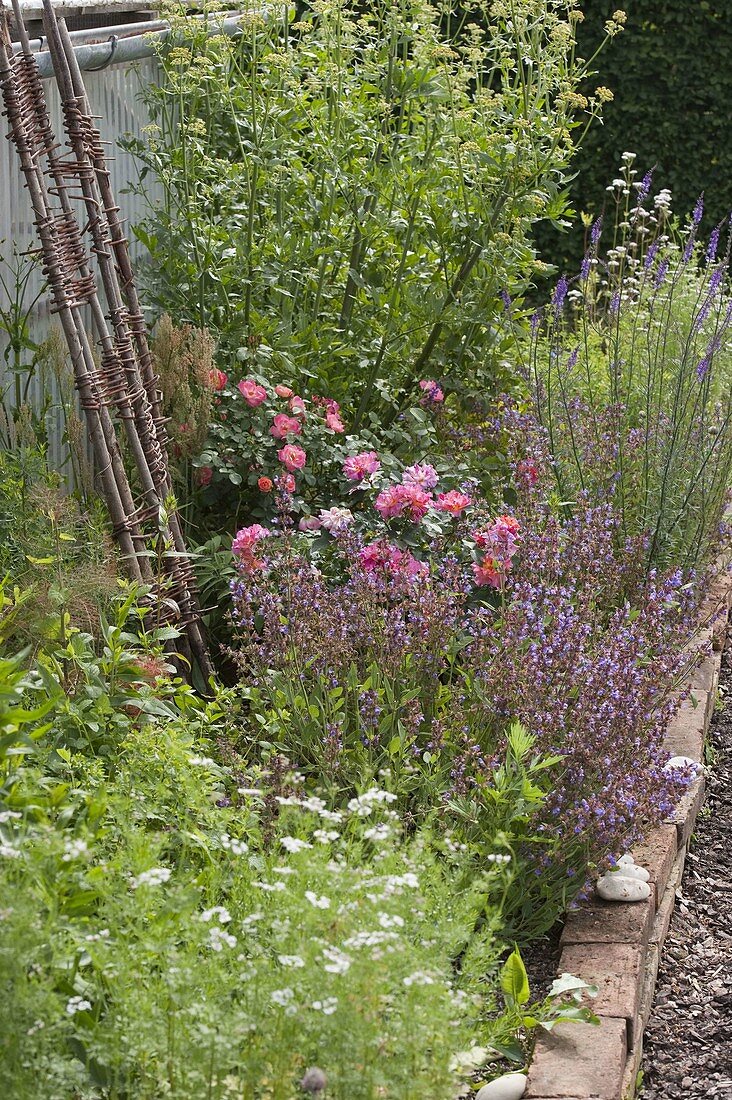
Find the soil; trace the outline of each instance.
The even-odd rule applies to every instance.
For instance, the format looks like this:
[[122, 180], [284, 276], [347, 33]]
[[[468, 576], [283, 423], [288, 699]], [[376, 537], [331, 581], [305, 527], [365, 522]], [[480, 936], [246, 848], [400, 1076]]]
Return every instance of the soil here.
[[720, 700], [709, 733], [707, 756], [708, 775], [707, 796], [697, 823], [662, 958], [650, 1020], [645, 1034], [642, 1087], [639, 1094], [643, 1100], [701, 1100], [708, 1097], [732, 1100], [732, 643], [728, 639], [720, 681]]
[[546, 997], [553, 982], [557, 977], [561, 950], [559, 944], [563, 922], [559, 922], [545, 935], [527, 944], [521, 946], [521, 953], [528, 976], [532, 1004], [541, 1001]]

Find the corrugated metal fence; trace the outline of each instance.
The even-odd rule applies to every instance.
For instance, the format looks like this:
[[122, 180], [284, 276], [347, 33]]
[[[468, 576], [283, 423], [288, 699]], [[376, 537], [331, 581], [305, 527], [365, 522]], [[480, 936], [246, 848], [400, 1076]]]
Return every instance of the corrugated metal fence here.
[[[99, 72], [86, 72], [84, 78], [92, 108], [99, 117], [98, 125], [103, 139], [111, 143], [108, 147], [112, 184], [122, 216], [128, 225], [143, 218], [144, 204], [139, 195], [124, 192], [139, 178], [133, 157], [117, 146], [118, 139], [129, 133], [138, 134], [149, 119], [140, 95], [141, 86], [157, 77], [157, 61], [151, 57], [130, 64], [112, 66]], [[14, 369], [17, 364], [7, 334], [0, 329], [0, 390], [6, 407], [14, 405], [27, 386], [27, 402], [38, 414], [46, 407], [45, 416], [50, 465], [69, 477], [67, 449], [63, 441], [64, 419], [61, 405], [62, 389], [52, 370], [37, 371], [28, 384], [27, 371], [33, 353], [23, 352], [20, 363], [25, 369], [19, 376]], [[15, 292], [13, 285], [14, 256], [26, 254], [37, 245], [30, 204], [14, 147], [4, 136], [5, 126], [0, 143], [0, 270], [12, 296]], [[29, 320], [29, 337], [38, 344], [45, 339], [53, 320], [39, 265], [35, 263], [25, 286], [24, 303], [26, 309], [35, 301]], [[50, 80], [44, 82], [54, 131], [62, 138], [63, 132], [58, 93], [54, 82]], [[0, 281], [0, 309], [6, 310], [11, 302]], [[133, 258], [141, 256], [142, 249], [129, 233]], [[81, 208], [78, 216], [83, 227], [85, 222]], [[21, 264], [28, 271], [28, 260]]]

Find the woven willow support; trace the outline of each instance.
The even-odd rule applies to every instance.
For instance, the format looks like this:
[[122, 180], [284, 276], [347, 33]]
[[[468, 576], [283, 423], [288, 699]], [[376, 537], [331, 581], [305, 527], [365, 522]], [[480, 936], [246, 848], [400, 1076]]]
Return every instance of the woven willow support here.
[[[56, 16], [50, 0], [44, 0], [44, 25], [61, 99], [68, 149], [62, 150], [52, 131], [44, 93], [18, 3], [12, 0], [22, 52], [13, 54], [8, 13], [3, 11], [0, 22], [0, 88], [7, 117], [33, 207], [44, 270], [67, 343], [105, 499], [124, 564], [132, 580], [152, 585], [158, 619], [176, 622], [206, 679], [212, 671], [201, 626], [194, 580], [172, 494], [160, 400], [127, 246], [111, 187], [103, 148], [64, 21]], [[114, 422], [121, 425], [142, 500], [137, 506], [122, 460]], [[80, 311], [85, 304], [90, 308], [100, 360], [99, 365]], [[85, 227], [82, 233], [74, 204], [83, 203]], [[154, 578], [150, 560], [158, 559], [160, 576]], [[83, 234], [89, 233], [89, 252]]]

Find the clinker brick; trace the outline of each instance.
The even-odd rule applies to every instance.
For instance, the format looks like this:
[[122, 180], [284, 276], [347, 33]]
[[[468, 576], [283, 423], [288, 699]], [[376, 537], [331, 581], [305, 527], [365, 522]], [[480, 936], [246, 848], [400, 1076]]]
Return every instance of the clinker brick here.
[[604, 902], [599, 899], [570, 912], [567, 917], [560, 941], [562, 947], [577, 944], [604, 943], [645, 945], [648, 941], [655, 911], [655, 898], [652, 893], [645, 901], [630, 903]]
[[703, 802], [705, 786], [705, 781], [702, 774], [692, 785], [680, 800], [667, 821], [676, 825], [677, 832], [678, 846], [682, 847], [686, 845], [693, 832], [697, 816]]
[[590, 1100], [619, 1100], [626, 1061], [626, 1026], [624, 1020], [600, 1017], [600, 1026], [582, 1023], [560, 1024], [549, 1035], [541, 1035], [537, 1042], [529, 1076], [525, 1100]]
[[707, 711], [711, 695], [705, 691], [696, 691], [692, 697], [684, 700], [675, 716], [668, 725], [664, 740], [664, 749], [674, 756], [687, 756], [696, 761], [701, 762], [703, 758], [703, 747], [707, 724]]
[[650, 875], [650, 883], [654, 886], [656, 893], [655, 906], [659, 907], [668, 878], [676, 856], [678, 846], [676, 826], [672, 824], [663, 824], [650, 832], [643, 842], [633, 847], [632, 854], [637, 864], [647, 869]]
[[625, 944], [579, 944], [566, 947], [562, 953], [559, 966], [560, 970], [580, 977], [598, 987], [597, 996], [587, 1003], [598, 1016], [618, 1018], [625, 1020], [628, 1031], [628, 1045], [632, 1047], [634, 1038], [634, 1021], [639, 1012], [645, 964], [645, 950], [641, 946]]

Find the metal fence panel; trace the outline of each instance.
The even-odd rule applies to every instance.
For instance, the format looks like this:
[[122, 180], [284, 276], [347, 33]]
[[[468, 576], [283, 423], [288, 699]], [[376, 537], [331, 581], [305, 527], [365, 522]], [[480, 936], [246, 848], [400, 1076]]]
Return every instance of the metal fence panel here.
[[[84, 78], [93, 112], [99, 116], [98, 124], [102, 138], [110, 143], [107, 147], [112, 185], [125, 222], [128, 226], [143, 218], [145, 205], [141, 197], [127, 190], [138, 178], [134, 157], [118, 147], [118, 139], [128, 134], [138, 134], [150, 120], [140, 94], [143, 85], [155, 80], [158, 72], [156, 58], [150, 57], [132, 64], [112, 66], [101, 71], [85, 73]], [[14, 146], [0, 137], [0, 255], [2, 274], [7, 281], [14, 251], [25, 253], [37, 247], [31, 207]], [[33, 376], [28, 387], [28, 403], [38, 414], [47, 403], [46, 424], [49, 464], [68, 476], [68, 451], [63, 441], [64, 420], [61, 404], [61, 390], [52, 372]], [[30, 317], [30, 338], [39, 344], [45, 339], [53, 322], [48, 294], [44, 291], [40, 265], [36, 264], [26, 287], [25, 300], [28, 305], [41, 293]], [[6, 408], [14, 403], [17, 385], [8, 335], [0, 329], [0, 393], [4, 394]], [[63, 142], [63, 128], [58, 92], [53, 80], [43, 82], [54, 131]], [[143, 249], [129, 233], [133, 261], [141, 257]], [[7, 309], [8, 299], [0, 285], [0, 308]], [[80, 224], [85, 225], [82, 203], [78, 203]], [[87, 316], [87, 327], [91, 333], [91, 319]]]

